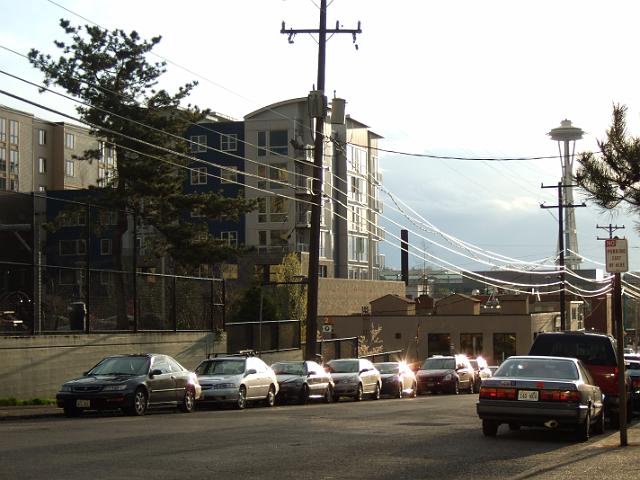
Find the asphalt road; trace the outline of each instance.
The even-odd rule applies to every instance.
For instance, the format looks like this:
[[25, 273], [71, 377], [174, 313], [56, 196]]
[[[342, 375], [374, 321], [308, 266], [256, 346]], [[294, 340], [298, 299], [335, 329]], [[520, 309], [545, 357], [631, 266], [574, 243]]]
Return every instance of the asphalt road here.
[[[88, 414], [78, 419], [48, 418], [0, 422], [0, 478], [57, 479], [147, 478], [152, 479], [300, 479], [451, 479], [610, 478], [637, 478], [640, 466], [638, 445], [631, 445], [623, 453], [612, 447], [616, 433], [610, 430], [584, 444], [576, 443], [569, 433], [542, 431], [527, 429], [512, 433], [503, 425], [496, 438], [483, 438], [475, 409], [476, 395], [435, 395], [408, 399], [355, 402], [344, 400], [336, 404], [315, 404], [303, 406], [253, 407], [243, 411], [227, 409], [199, 410], [192, 414], [183, 414], [172, 411], [157, 411], [140, 418], [127, 417], [120, 414]], [[616, 466], [613, 477], [608, 463]]]

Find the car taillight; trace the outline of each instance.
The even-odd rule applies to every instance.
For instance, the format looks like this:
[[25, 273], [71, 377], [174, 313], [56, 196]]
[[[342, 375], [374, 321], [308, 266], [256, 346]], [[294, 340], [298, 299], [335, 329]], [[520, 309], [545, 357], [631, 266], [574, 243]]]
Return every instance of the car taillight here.
[[558, 390], [541, 390], [539, 393], [541, 401], [551, 401], [572, 402], [576, 402], [580, 400], [580, 396], [578, 391]]
[[634, 377], [632, 380], [632, 384], [633, 388], [640, 388], [640, 377]]
[[479, 398], [496, 399], [507, 399], [511, 400], [516, 398], [516, 389], [512, 388], [503, 388], [485, 387], [481, 387], [479, 393]]

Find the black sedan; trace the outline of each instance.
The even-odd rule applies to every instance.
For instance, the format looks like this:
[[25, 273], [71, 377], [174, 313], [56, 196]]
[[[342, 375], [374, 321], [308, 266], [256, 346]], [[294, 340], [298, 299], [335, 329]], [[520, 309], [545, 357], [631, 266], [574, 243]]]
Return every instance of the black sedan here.
[[604, 429], [603, 394], [581, 362], [575, 358], [528, 356], [513, 356], [504, 361], [493, 377], [483, 380], [477, 405], [477, 412], [482, 421], [483, 434], [487, 436], [495, 436], [501, 423], [507, 424], [511, 430], [516, 430], [523, 426], [543, 426], [549, 429], [566, 428], [573, 429], [580, 441], [587, 441], [593, 428], [593, 433], [602, 433]]
[[170, 356], [159, 354], [135, 354], [131, 355], [118, 355], [106, 357], [81, 377], [65, 382], [56, 396], [57, 406], [63, 408], [66, 415], [72, 417], [80, 415], [84, 410], [107, 410], [120, 409], [130, 415], [144, 415], [149, 406], [177, 406], [184, 412], [188, 413], [194, 410], [195, 401], [201, 394], [201, 388], [195, 374], [186, 369]]
[[321, 366], [317, 363], [312, 361], [290, 361], [288, 362], [278, 362], [270, 366], [277, 377], [279, 388], [276, 400], [280, 403], [284, 401], [295, 401], [299, 403], [305, 403], [312, 398], [318, 398], [322, 399], [327, 403], [331, 402], [333, 398], [334, 388], [334, 383], [330, 374]]
[[628, 374], [630, 378], [631, 388], [631, 405], [634, 412], [640, 410], [640, 360], [628, 360], [625, 354], [625, 364]]
[[379, 371], [381, 375], [382, 383], [381, 393], [387, 395], [391, 395], [397, 398], [401, 398], [404, 396], [416, 397], [417, 393], [417, 382], [415, 374], [405, 362], [394, 361], [392, 362], [385, 362], [375, 363], [374, 365]]

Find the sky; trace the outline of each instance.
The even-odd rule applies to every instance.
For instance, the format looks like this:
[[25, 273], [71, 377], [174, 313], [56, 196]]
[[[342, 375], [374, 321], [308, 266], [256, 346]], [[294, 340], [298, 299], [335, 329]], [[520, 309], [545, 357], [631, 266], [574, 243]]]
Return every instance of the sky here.
[[[418, 0], [332, 0], [326, 18], [329, 27], [355, 28], [361, 22], [355, 45], [350, 35], [334, 35], [327, 43], [326, 92], [347, 100], [347, 113], [381, 135], [380, 148], [399, 152], [470, 158], [544, 157], [558, 155], [558, 145], [546, 134], [567, 118], [586, 133], [576, 144], [576, 152], [595, 150], [610, 124], [613, 104], [627, 105], [629, 134], [640, 135], [640, 68], [636, 60], [638, 1], [544, 0], [463, 0], [442, 2]], [[193, 79], [200, 81], [189, 102], [240, 119], [252, 111], [283, 100], [307, 96], [317, 79], [317, 37], [297, 34], [292, 45], [280, 31], [282, 22], [294, 29], [319, 27], [319, 0], [150, 1], [92, 0], [0, 0], [4, 26], [0, 40], [0, 69], [35, 82], [43, 80], [41, 74], [9, 49], [24, 54], [31, 48], [58, 55], [52, 41], [67, 39], [57, 22], [64, 17], [77, 26], [92, 22], [109, 29], [135, 30], [144, 38], [163, 36], [154, 52], [169, 61], [162, 85], [172, 91]], [[409, 208], [443, 232], [483, 249], [520, 261], [534, 261], [555, 256], [558, 234], [557, 209], [540, 209], [540, 204], [557, 205], [557, 190], [549, 187], [561, 181], [561, 160], [498, 161], [440, 159], [379, 152], [385, 190]], [[381, 247], [387, 266], [399, 267], [399, 228], [410, 229], [409, 243], [426, 252], [411, 257], [411, 265], [437, 267], [443, 265], [467, 269], [492, 268], [433, 244], [452, 244], [428, 232], [424, 225], [400, 214], [390, 197], [383, 193], [386, 238]], [[616, 234], [629, 240], [629, 267], [640, 270], [640, 243], [635, 224], [638, 218], [625, 211], [605, 212], [590, 204], [575, 210], [580, 254], [586, 257], [583, 268], [603, 268], [607, 231], [596, 226], [625, 225]], [[0, 88], [71, 114], [74, 105], [0, 74]], [[0, 103], [56, 121], [52, 114], [0, 94]], [[584, 198], [576, 188], [575, 203]]]

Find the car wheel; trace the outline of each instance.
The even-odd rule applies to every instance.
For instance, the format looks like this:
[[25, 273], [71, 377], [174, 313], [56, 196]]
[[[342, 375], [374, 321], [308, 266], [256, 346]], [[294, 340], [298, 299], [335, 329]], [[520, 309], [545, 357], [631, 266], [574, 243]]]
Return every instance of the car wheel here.
[[193, 390], [189, 388], [185, 389], [185, 394], [179, 408], [184, 413], [192, 413], [195, 409], [195, 395]]
[[325, 403], [330, 403], [335, 400], [336, 397], [335, 397], [333, 393], [333, 388], [332, 390], [331, 386], [328, 386], [325, 392], [323, 399]]
[[308, 402], [309, 398], [309, 389], [308, 385], [304, 384], [301, 390], [299, 397], [299, 403], [301, 404], [305, 404]]
[[363, 388], [362, 384], [358, 384], [357, 391], [354, 397], [354, 400], [357, 401], [361, 401], [363, 398]]
[[499, 426], [497, 422], [490, 420], [482, 420], [482, 430], [484, 435], [490, 437], [495, 437], [497, 434], [498, 426]]
[[598, 416], [596, 422], [592, 425], [592, 430], [594, 434], [603, 434], [605, 429], [605, 422], [604, 413], [602, 409], [601, 412]]
[[520, 425], [512, 422], [508, 424], [509, 430], [513, 431], [517, 431], [520, 430]]
[[474, 394], [474, 386], [475, 386], [473, 381], [470, 381], [469, 384], [468, 393], [470, 394]]
[[456, 395], [459, 395], [460, 391], [459, 387], [459, 383], [456, 379], [452, 392], [452, 393]]
[[403, 394], [403, 387], [402, 382], [398, 382], [397, 386], [397, 390], [395, 396], [397, 398], [402, 398]]
[[377, 382], [372, 396], [373, 401], [374, 400], [379, 400], [381, 396], [381, 389], [379, 384]]
[[64, 408], [63, 406], [64, 414], [65, 416], [71, 418], [80, 416], [82, 412], [82, 409], [80, 409], [74, 406], [65, 406]]
[[148, 405], [148, 397], [146, 391], [142, 388], [138, 388], [135, 392], [130, 406], [125, 409], [125, 414], [133, 416], [143, 416], [146, 412]]
[[236, 408], [241, 410], [246, 408], [247, 401], [246, 398], [246, 388], [243, 384], [239, 389], [238, 394], [238, 398], [235, 405]]
[[269, 390], [267, 394], [267, 396], [265, 400], [265, 405], [268, 407], [272, 407], [275, 405], [276, 393], [274, 385], [270, 385]]
[[583, 423], [577, 426], [576, 432], [576, 436], [578, 441], [583, 442], [587, 441], [590, 437], [591, 419], [590, 413], [588, 410], [586, 417]]
[[417, 383], [414, 382], [412, 386], [412, 391], [411, 396], [412, 398], [416, 398], [418, 393], [417, 388]]

